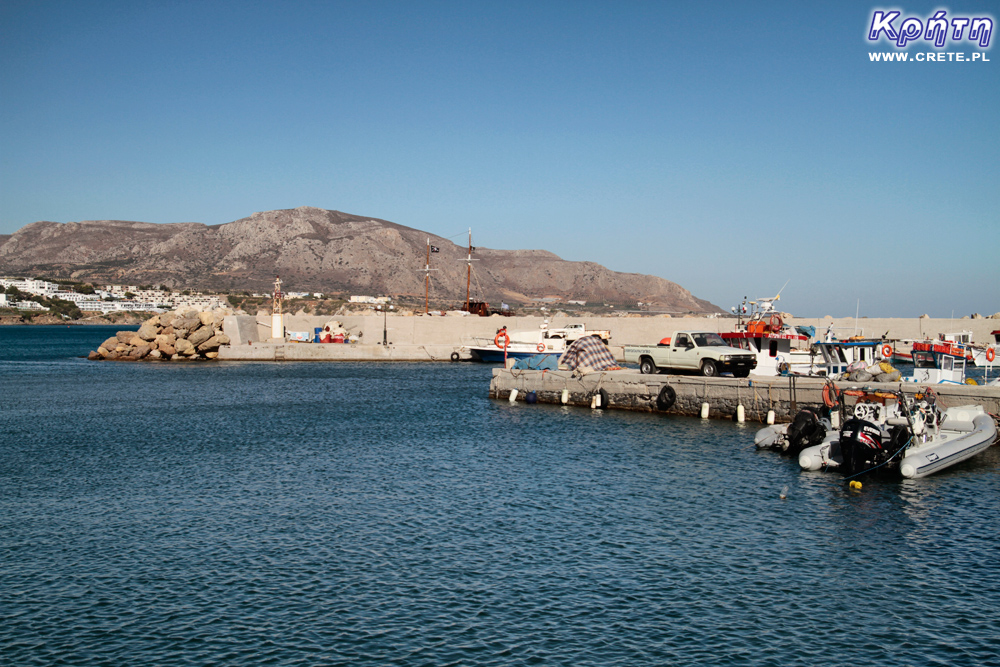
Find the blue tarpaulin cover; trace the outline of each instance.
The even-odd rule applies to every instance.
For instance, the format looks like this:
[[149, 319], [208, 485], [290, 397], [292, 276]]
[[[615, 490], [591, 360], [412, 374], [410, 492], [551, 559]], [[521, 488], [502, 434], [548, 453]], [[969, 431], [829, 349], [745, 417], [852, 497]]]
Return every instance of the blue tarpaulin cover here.
[[802, 335], [812, 338], [815, 336], [815, 326], [795, 326], [796, 331]]
[[533, 355], [533, 356], [516, 360], [512, 368], [524, 370], [558, 370], [558, 363], [555, 355], [543, 354]]

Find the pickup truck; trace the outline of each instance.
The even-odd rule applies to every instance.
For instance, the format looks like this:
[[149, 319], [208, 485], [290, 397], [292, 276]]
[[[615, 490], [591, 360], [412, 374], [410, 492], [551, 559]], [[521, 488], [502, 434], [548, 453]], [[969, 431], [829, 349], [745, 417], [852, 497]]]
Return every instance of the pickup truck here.
[[611, 337], [610, 330], [587, 330], [583, 323], [574, 323], [560, 328], [548, 329], [545, 338], [561, 338], [569, 342], [571, 342], [588, 335], [595, 335], [601, 338], [607, 344]]
[[624, 357], [626, 362], [638, 363], [643, 374], [653, 374], [665, 370], [695, 371], [705, 376], [716, 376], [727, 371], [738, 377], [746, 377], [757, 364], [756, 355], [730, 346], [716, 333], [704, 331], [676, 332], [670, 339], [664, 339], [659, 345], [636, 345], [624, 346]]

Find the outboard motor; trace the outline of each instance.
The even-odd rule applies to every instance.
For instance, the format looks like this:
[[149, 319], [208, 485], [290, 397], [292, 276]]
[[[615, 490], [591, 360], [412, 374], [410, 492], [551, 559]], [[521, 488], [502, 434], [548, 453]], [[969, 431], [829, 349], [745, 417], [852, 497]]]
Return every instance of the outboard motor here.
[[795, 417], [792, 423], [788, 426], [786, 439], [783, 444], [785, 445], [784, 452], [789, 455], [796, 456], [805, 448], [822, 443], [827, 433], [826, 426], [822, 423], [819, 411], [809, 408], [803, 408]]
[[843, 461], [842, 470], [849, 476], [869, 471], [878, 468], [880, 472], [892, 470], [898, 467], [899, 459], [896, 457], [909, 442], [910, 436], [908, 429], [903, 426], [895, 426], [887, 433], [874, 423], [859, 419], [851, 419], [846, 422], [841, 430], [840, 445]]

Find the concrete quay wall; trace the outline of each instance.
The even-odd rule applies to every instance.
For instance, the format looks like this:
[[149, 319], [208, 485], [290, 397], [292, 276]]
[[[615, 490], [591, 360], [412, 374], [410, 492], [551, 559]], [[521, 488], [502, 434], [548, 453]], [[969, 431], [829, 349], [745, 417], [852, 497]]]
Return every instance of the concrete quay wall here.
[[[384, 320], [382, 315], [306, 316], [285, 314], [285, 330], [311, 332], [331, 320], [339, 320], [349, 332], [360, 336], [362, 343], [382, 343], [384, 325], [388, 342], [398, 345], [450, 345], [458, 347], [473, 337], [494, 336], [498, 328], [505, 326], [511, 331], [536, 331], [545, 320], [540, 317], [412, 316], [388, 315]], [[991, 332], [1000, 329], [999, 319], [876, 318], [790, 318], [788, 324], [814, 326], [820, 336], [832, 325], [837, 336], [843, 338], [854, 334], [895, 339], [936, 337], [940, 334], [971, 330], [976, 343], [992, 342]], [[653, 344], [677, 331], [694, 329], [721, 332], [732, 330], [735, 324], [734, 318], [654, 317], [574, 317], [554, 316], [549, 318], [549, 328], [556, 328], [572, 323], [583, 322], [589, 329], [610, 329], [612, 336], [612, 350], [620, 355], [622, 346], [628, 344]], [[235, 345], [266, 341], [270, 336], [270, 316], [234, 316], [226, 318], [225, 331]]]
[[[710, 405], [709, 418], [734, 419], [739, 405], [743, 404], [746, 421], [765, 422], [768, 410], [774, 410], [777, 422], [788, 422], [802, 407], [819, 407], [823, 405], [822, 392], [825, 381], [817, 378], [757, 377], [742, 378], [665, 375], [644, 375], [634, 371], [608, 371], [576, 376], [571, 371], [541, 371], [494, 369], [488, 396], [497, 399], [508, 399], [514, 389], [518, 390], [517, 401], [525, 401], [527, 392], [535, 391], [538, 402], [560, 404], [563, 390], [569, 391], [569, 405], [589, 407], [593, 396], [603, 389], [609, 399], [608, 408], [700, 416], [702, 402]], [[940, 404], [947, 406], [977, 404], [993, 414], [1000, 414], [1000, 389], [959, 385], [933, 385]], [[884, 391], [902, 391], [909, 396], [925, 389], [924, 385], [888, 384], [867, 383], [866, 387], [876, 387]], [[657, 397], [664, 384], [672, 387], [676, 394], [676, 403], [664, 412], [657, 408]], [[836, 382], [841, 391], [854, 387], [855, 383]]]
[[[456, 352], [456, 347], [452, 345], [392, 345], [384, 346], [376, 344], [326, 344], [254, 342], [250, 344], [225, 346], [219, 349], [218, 360], [239, 361], [403, 361], [412, 362], [431, 361], [435, 362], [450, 361], [452, 354]], [[460, 357], [468, 360], [471, 356], [466, 353]]]

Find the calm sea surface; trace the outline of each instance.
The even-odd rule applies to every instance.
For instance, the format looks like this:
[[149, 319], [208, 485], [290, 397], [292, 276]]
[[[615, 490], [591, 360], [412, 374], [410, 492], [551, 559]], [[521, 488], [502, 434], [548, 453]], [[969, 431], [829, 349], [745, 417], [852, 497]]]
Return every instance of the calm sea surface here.
[[1000, 447], [929, 479], [897, 483], [868, 481], [860, 492], [848, 491], [838, 475], [800, 473], [795, 462], [751, 447], [755, 425], [492, 401], [486, 397], [492, 367], [472, 364], [304, 363], [97, 363], [78, 358], [117, 330], [103, 327], [0, 327], [0, 663], [7, 665], [791, 665], [1000, 665]]

